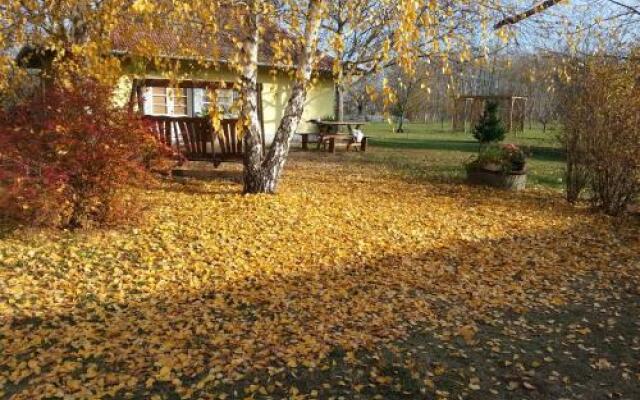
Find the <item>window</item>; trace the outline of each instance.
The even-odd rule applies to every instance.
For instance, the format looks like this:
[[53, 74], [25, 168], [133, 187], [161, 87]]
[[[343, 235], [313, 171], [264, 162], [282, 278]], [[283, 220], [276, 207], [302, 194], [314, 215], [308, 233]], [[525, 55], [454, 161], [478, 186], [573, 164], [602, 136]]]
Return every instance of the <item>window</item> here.
[[238, 96], [237, 92], [231, 89], [216, 89], [216, 95], [217, 105], [219, 110], [224, 116], [224, 118], [237, 118], [238, 116], [237, 112], [234, 107]]
[[[236, 90], [230, 89], [215, 89], [215, 95], [218, 111], [223, 117], [225, 119], [238, 119], [238, 112], [236, 104], [239, 94]], [[213, 103], [211, 93], [209, 90], [201, 89], [194, 89], [194, 108], [198, 114], [203, 115], [207, 114]]]
[[198, 88], [176, 88], [156, 86], [146, 87], [144, 96], [145, 100], [144, 109], [145, 114], [150, 115], [179, 116], [202, 116], [207, 114], [209, 109], [213, 106], [213, 98], [214, 98], [220, 114], [224, 119], [237, 119], [239, 116], [239, 111], [237, 106], [237, 102], [240, 96], [238, 91], [233, 89], [215, 89], [215, 96], [211, 96], [212, 91], [210, 89]]
[[159, 114], [161, 115], [168, 114], [167, 99], [166, 89], [158, 87], [152, 87], [150, 91], [152, 98], [152, 107], [151, 114]]
[[168, 88], [168, 96], [169, 100], [173, 102], [173, 108], [172, 115], [188, 115], [188, 111], [187, 107], [188, 101], [188, 94], [187, 89], [181, 88], [182, 89]]
[[188, 115], [188, 90], [183, 88], [150, 87], [146, 89], [145, 104], [145, 113], [152, 115], [165, 115], [184, 116]]

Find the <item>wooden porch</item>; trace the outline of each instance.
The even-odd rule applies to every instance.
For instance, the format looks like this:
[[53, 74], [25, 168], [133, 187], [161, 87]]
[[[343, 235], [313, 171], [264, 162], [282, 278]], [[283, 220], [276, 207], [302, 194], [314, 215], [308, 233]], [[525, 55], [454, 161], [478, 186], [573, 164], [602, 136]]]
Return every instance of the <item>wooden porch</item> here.
[[[195, 89], [205, 89], [210, 92], [219, 89], [234, 89], [234, 84], [230, 82], [220, 82], [185, 80], [177, 82], [164, 79], [134, 79], [129, 104], [132, 109], [136, 106], [139, 112], [143, 114], [143, 119], [149, 123], [153, 132], [159, 141], [189, 161], [205, 161], [213, 163], [217, 167], [221, 162], [232, 161], [241, 161], [243, 156], [243, 145], [241, 129], [237, 118], [221, 120], [219, 129], [214, 129], [209, 117], [189, 115], [150, 115], [145, 113], [144, 94], [144, 89], [149, 87]], [[258, 86], [258, 114], [262, 131], [263, 149], [265, 144], [264, 123], [262, 103], [262, 84]]]
[[234, 119], [222, 120], [219, 132], [214, 130], [209, 119], [205, 117], [181, 117], [159, 116], [144, 116], [144, 120], [149, 123], [154, 134], [160, 142], [182, 156], [189, 161], [206, 161], [211, 162], [216, 166], [223, 162], [230, 161], [241, 161], [243, 156], [243, 148], [242, 139], [238, 131], [238, 120]]

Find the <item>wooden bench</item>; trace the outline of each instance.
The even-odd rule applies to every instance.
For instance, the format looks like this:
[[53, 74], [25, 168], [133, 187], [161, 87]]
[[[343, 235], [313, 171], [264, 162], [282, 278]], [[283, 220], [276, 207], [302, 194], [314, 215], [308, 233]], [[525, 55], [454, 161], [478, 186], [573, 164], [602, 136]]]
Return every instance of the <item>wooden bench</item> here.
[[221, 123], [221, 131], [214, 134], [215, 138], [217, 138], [219, 152], [213, 152], [213, 162], [215, 167], [219, 166], [222, 162], [233, 162], [242, 161], [243, 157], [243, 139], [239, 136], [237, 126], [237, 120], [223, 120]]
[[363, 137], [360, 142], [355, 142], [351, 136], [347, 135], [336, 134], [334, 135], [325, 135], [322, 140], [322, 145], [324, 150], [327, 151], [327, 146], [330, 153], [335, 153], [336, 143], [346, 143], [346, 152], [353, 148], [357, 149], [355, 150], [365, 152], [367, 145], [367, 136]]
[[213, 163], [215, 167], [219, 166], [222, 162], [243, 160], [243, 142], [238, 133], [237, 126], [237, 120], [233, 119], [222, 120], [219, 131], [215, 132], [207, 118], [195, 117], [149, 116], [145, 116], [144, 120], [150, 124], [153, 132], [160, 142], [183, 156], [188, 161], [205, 161]]
[[310, 142], [310, 137], [312, 136], [316, 137], [320, 136], [316, 133], [296, 133], [297, 136], [298, 134], [301, 138], [301, 146], [302, 150], [308, 150], [308, 144], [311, 143], [319, 143], [319, 140], [311, 141]]
[[[340, 134], [326, 134], [321, 136], [317, 133], [297, 133], [297, 135], [301, 136], [301, 144], [302, 150], [307, 151], [309, 143], [317, 143], [317, 147], [319, 150], [321, 146], [326, 152], [328, 147], [329, 152], [335, 153], [336, 142], [346, 142], [346, 150], [348, 151], [352, 148], [362, 151], [366, 151], [367, 143], [367, 139], [366, 135], [360, 142], [355, 142], [350, 135]], [[320, 138], [316, 141], [310, 141], [309, 136], [316, 136]]]

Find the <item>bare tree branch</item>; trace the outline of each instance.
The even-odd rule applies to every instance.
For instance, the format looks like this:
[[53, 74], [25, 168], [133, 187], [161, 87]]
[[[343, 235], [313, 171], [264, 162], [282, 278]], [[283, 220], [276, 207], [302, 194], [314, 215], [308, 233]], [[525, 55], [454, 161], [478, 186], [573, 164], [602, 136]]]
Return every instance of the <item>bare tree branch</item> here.
[[533, 7], [528, 10], [518, 14], [507, 17], [503, 19], [494, 25], [494, 29], [499, 29], [505, 26], [510, 25], [516, 24], [523, 20], [531, 17], [542, 12], [556, 5], [564, 0], [546, 0], [537, 4]]
[[609, 1], [609, 2], [619, 6], [625, 8], [635, 14], [640, 15], [640, 10], [637, 8], [623, 3], [615, 0], [606, 0]]

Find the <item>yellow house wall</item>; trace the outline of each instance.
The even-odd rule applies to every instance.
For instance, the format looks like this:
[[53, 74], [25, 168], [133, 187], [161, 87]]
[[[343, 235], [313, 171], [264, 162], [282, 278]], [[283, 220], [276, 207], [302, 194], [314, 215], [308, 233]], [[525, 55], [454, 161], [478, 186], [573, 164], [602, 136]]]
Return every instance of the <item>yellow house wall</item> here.
[[[263, 86], [262, 96], [265, 138], [268, 143], [272, 141], [283, 114], [291, 89], [293, 81], [286, 72], [271, 73], [269, 70], [261, 68], [258, 75], [258, 80]], [[334, 89], [333, 80], [329, 77], [320, 77], [313, 82], [308, 92], [301, 123], [298, 128], [298, 132], [312, 133], [317, 131], [317, 126], [306, 121], [312, 119], [320, 119], [334, 114]], [[140, 73], [132, 66], [128, 66], [125, 70], [125, 74], [120, 79], [115, 90], [114, 101], [119, 105], [123, 106], [129, 101], [133, 76], [148, 78], [168, 78], [168, 75], [161, 72], [155, 71]], [[216, 81], [234, 81], [236, 77], [233, 73], [226, 69], [215, 69], [192, 69], [187, 73], [182, 73], [180, 78], [193, 80]]]

